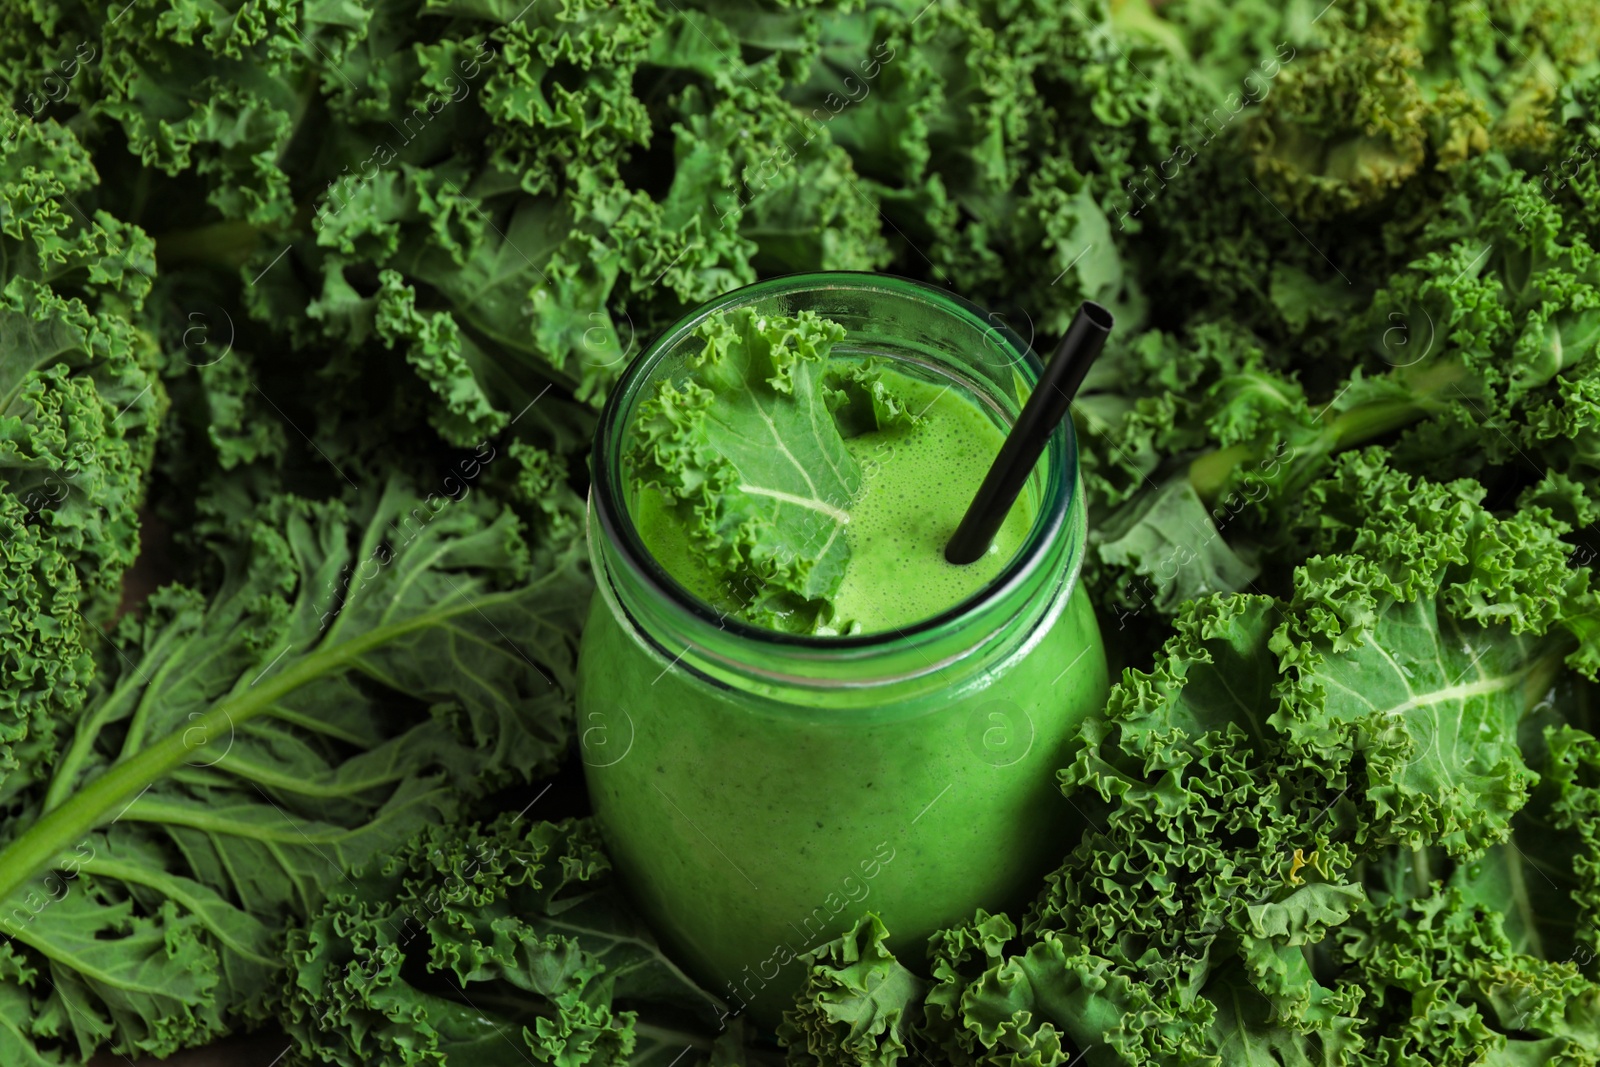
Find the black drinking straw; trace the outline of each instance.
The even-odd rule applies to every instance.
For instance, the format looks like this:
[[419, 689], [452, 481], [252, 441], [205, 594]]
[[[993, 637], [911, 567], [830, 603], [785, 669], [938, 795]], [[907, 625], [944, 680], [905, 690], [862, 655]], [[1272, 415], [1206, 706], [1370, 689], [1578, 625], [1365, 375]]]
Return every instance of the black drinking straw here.
[[1084, 301], [1022, 410], [944, 553], [949, 563], [968, 564], [980, 558], [988, 548], [1041, 455], [1050, 436], [1063, 418], [1115, 322], [1108, 309], [1092, 301]]

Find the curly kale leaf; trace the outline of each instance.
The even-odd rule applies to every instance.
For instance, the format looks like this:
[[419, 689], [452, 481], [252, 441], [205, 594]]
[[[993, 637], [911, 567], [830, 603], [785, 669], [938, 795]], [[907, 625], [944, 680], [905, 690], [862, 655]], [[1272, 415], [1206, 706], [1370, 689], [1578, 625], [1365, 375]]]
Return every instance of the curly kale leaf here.
[[[888, 258], [874, 198], [859, 186], [847, 153], [826, 137], [810, 138], [781, 90], [818, 55], [816, 19], [811, 13], [680, 10], [647, 2], [521, 5], [394, 0], [341, 11], [283, 10], [224, 26], [165, 0], [145, 13], [142, 29], [80, 11], [102, 56], [81, 104], [97, 142], [123, 142], [144, 167], [138, 181], [185, 192], [183, 212], [140, 194], [127, 207], [156, 233], [163, 266], [194, 268], [184, 287], [205, 283], [214, 265], [237, 277], [223, 305], [308, 371], [354, 373], [371, 363], [405, 365], [382, 385], [416, 405], [411, 415], [457, 447], [503, 430], [547, 384], [596, 402], [649, 335], [693, 305], [772, 269], [870, 269]], [[783, 62], [761, 59], [768, 45], [782, 45]], [[268, 406], [247, 390], [244, 403], [266, 415]], [[203, 190], [204, 215], [194, 217], [194, 190]], [[159, 118], [145, 104], [162, 100]]]
[[694, 335], [703, 347], [687, 356], [682, 383], [666, 376], [640, 406], [623, 462], [637, 493], [659, 497], [662, 511], [706, 562], [708, 599], [717, 604], [737, 603], [742, 617], [782, 622], [785, 616], [817, 612], [838, 589], [850, 551], [845, 532], [850, 506], [862, 479], [858, 463], [848, 453], [835, 410], [849, 383], [829, 379], [829, 352], [845, 335], [842, 327], [807, 310], [793, 317], [767, 316], [743, 309], [707, 321]]
[[778, 1031], [779, 1042], [789, 1047], [788, 1063], [797, 1067], [825, 1067], [839, 1063], [893, 1067], [913, 1054], [909, 1047], [921, 1016], [918, 1005], [927, 985], [897, 961], [884, 944], [889, 933], [875, 914], [869, 912], [849, 931], [808, 954], [809, 968], [804, 987], [795, 994], [795, 1009], [786, 1012]]
[[0, 1002], [10, 1006], [0, 1038], [8, 1062], [58, 1064], [79, 1061], [103, 1045], [121, 1053], [163, 1056], [267, 1015], [281, 981], [283, 928], [315, 911], [348, 873], [458, 811], [468, 796], [552, 770], [566, 745], [577, 628], [589, 591], [572, 549], [537, 570], [513, 514], [479, 497], [421, 499], [393, 484], [357, 517], [341, 506], [282, 496], [213, 524], [220, 584], [210, 595], [174, 584], [152, 594], [142, 617], [126, 616], [114, 627], [83, 710], [48, 761], [48, 778], [18, 798], [0, 833], [0, 922], [9, 938], [0, 953]]
[[693, 985], [667, 958], [622, 904], [593, 826], [587, 822], [544, 823], [507, 812], [488, 824], [427, 828], [391, 855], [378, 858], [336, 888], [305, 928], [290, 934], [291, 983], [284, 1018], [302, 1062], [354, 1066], [379, 1061], [401, 1065], [442, 1065], [462, 1059], [503, 1067], [533, 1062], [584, 1065], [659, 1064], [670, 1047], [684, 1064], [702, 1064], [715, 1043], [708, 1035], [726, 1008]]
[[149, 289], [150, 241], [136, 228], [96, 210], [92, 219], [83, 213], [99, 180], [85, 150], [64, 128], [51, 122], [25, 125], [0, 142], [0, 518], [0, 570], [8, 601], [0, 659], [8, 679], [0, 696], [0, 801], [19, 790], [37, 773], [60, 725], [80, 708], [93, 673], [87, 644], [118, 607], [123, 576], [140, 551], [138, 516], [166, 394], [154, 374], [154, 345], [135, 324]]
[[1167, 615], [1187, 596], [1252, 588], [1261, 559], [1299, 562], [1298, 541], [1285, 533], [1309, 486], [1332, 469], [1338, 452], [1377, 439], [1390, 439], [1396, 465], [1440, 479], [1466, 475], [1492, 482], [1496, 467], [1530, 465], [1575, 487], [1562, 492], [1595, 497], [1600, 458], [1592, 431], [1600, 388], [1600, 295], [1595, 254], [1581, 224], [1557, 212], [1520, 168], [1493, 154], [1454, 171], [1455, 190], [1408, 247], [1415, 258], [1389, 272], [1367, 302], [1352, 301], [1329, 338], [1340, 358], [1326, 362], [1299, 360], [1250, 331], [1201, 316], [1183, 335], [1152, 331], [1113, 347], [1077, 406], [1080, 428], [1090, 445], [1085, 477], [1097, 511], [1090, 579], [1119, 613]]
[[1336, 966], [1347, 967], [1366, 992], [1367, 1009], [1374, 1017], [1394, 1020], [1372, 1044], [1395, 1062], [1466, 1064], [1482, 1062], [1588, 1064], [1600, 1059], [1600, 986], [1585, 978], [1573, 963], [1549, 961], [1518, 951], [1507, 936], [1503, 902], [1474, 903], [1460, 889], [1433, 882], [1421, 895], [1378, 898], [1341, 929], [1328, 951]]
[[1548, 149], [1558, 133], [1558, 89], [1600, 70], [1600, 39], [1584, 6], [1565, 0], [1545, 0], [1532, 4], [1393, 1], [1331, 10], [1309, 27], [1303, 53], [1294, 56], [1248, 123], [1245, 139], [1258, 181], [1292, 216], [1306, 218], [1345, 215], [1383, 201], [1404, 183], [1493, 149], [1510, 151]]

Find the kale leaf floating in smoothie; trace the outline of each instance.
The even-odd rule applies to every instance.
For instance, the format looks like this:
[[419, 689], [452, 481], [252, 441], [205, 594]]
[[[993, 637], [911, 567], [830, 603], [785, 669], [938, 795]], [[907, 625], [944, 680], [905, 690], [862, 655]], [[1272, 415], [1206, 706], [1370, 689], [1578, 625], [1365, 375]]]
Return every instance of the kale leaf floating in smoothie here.
[[[707, 321], [697, 332], [705, 347], [689, 361], [693, 376], [687, 382], [658, 381], [653, 397], [641, 404], [629, 463], [642, 489], [641, 525], [653, 553], [690, 589], [721, 608], [740, 604], [753, 621], [778, 622], [830, 597], [839, 584], [850, 551], [844, 533], [848, 506], [862, 478], [824, 399], [823, 378], [831, 346], [843, 336], [843, 329], [809, 311], [792, 318], [764, 317], [745, 309]], [[653, 506], [661, 511], [656, 521], [646, 520]]]
[[686, 374], [658, 381], [637, 412], [624, 462], [635, 492], [631, 512], [649, 551], [676, 580], [715, 609], [762, 627], [798, 633], [840, 634], [901, 628], [941, 612], [975, 592], [1015, 555], [1032, 523], [1033, 505], [1025, 496], [1015, 508], [987, 556], [963, 568], [946, 563], [941, 550], [1003, 440], [1003, 432], [954, 381], [933, 382], [895, 369], [893, 358], [834, 350], [846, 338], [843, 327], [810, 311], [779, 317], [744, 308], [709, 318], [693, 335], [704, 346], [687, 360]]

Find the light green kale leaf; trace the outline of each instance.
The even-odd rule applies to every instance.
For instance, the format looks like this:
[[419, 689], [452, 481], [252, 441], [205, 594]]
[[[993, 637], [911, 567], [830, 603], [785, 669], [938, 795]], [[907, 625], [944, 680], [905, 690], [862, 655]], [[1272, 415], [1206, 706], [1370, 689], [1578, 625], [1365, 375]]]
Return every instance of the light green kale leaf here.
[[828, 376], [829, 351], [844, 335], [843, 328], [807, 310], [792, 317], [764, 316], [748, 308], [710, 319], [696, 331], [705, 348], [690, 360], [688, 380], [658, 382], [652, 397], [641, 404], [626, 459], [635, 487], [662, 495], [726, 598], [748, 619], [782, 625], [785, 617], [816, 609], [838, 589], [850, 551], [845, 534], [849, 504], [861, 481], [860, 468], [848, 453], [829, 401], [838, 387]]

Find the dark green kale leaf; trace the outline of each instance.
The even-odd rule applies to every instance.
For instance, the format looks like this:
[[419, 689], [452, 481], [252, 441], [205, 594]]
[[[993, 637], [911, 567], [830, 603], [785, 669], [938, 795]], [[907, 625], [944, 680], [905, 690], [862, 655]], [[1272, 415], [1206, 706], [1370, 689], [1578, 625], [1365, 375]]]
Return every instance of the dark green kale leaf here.
[[306, 927], [290, 933], [291, 986], [283, 1016], [300, 1063], [361, 1067], [379, 1061], [401, 1067], [453, 1064], [465, 1059], [492, 1067], [547, 1063], [587, 1067], [634, 1065], [741, 1063], [742, 1027], [714, 1037], [728, 1008], [696, 987], [656, 946], [616, 889], [595, 828], [588, 822], [545, 823], [508, 812], [485, 824], [429, 827], [390, 855], [379, 857], [336, 888]]
[[267, 1017], [282, 985], [284, 927], [313, 913], [350, 872], [461, 810], [466, 797], [551, 772], [567, 745], [577, 629], [590, 591], [572, 546], [536, 565], [513, 514], [483, 497], [423, 499], [393, 484], [355, 517], [344, 506], [281, 496], [216, 521], [211, 540], [221, 582], [212, 593], [166, 585], [112, 630], [83, 709], [46, 760], [42, 782], [16, 800], [0, 829], [0, 1003], [0, 1061], [56, 1065], [81, 1061], [103, 1045], [125, 1055], [165, 1055]]
[[23, 124], [0, 141], [0, 583], [7, 591], [0, 659], [7, 680], [0, 688], [0, 804], [46, 769], [41, 764], [59, 728], [81, 705], [92, 674], [89, 649], [94, 627], [108, 624], [120, 599], [122, 578], [140, 551], [138, 515], [167, 394], [155, 376], [156, 347], [137, 323], [150, 287], [151, 241], [137, 228], [92, 208], [99, 178], [87, 153], [66, 129], [52, 122]]
[[795, 995], [795, 1005], [778, 1029], [778, 1040], [789, 1047], [788, 1062], [792, 1067], [823, 1067], [843, 1063], [893, 1067], [905, 1060], [915, 1062], [915, 1053], [909, 1048], [921, 1017], [919, 1004], [928, 984], [900, 964], [884, 944], [888, 933], [877, 916], [868, 911], [851, 930], [808, 955], [809, 967], [804, 987]]

